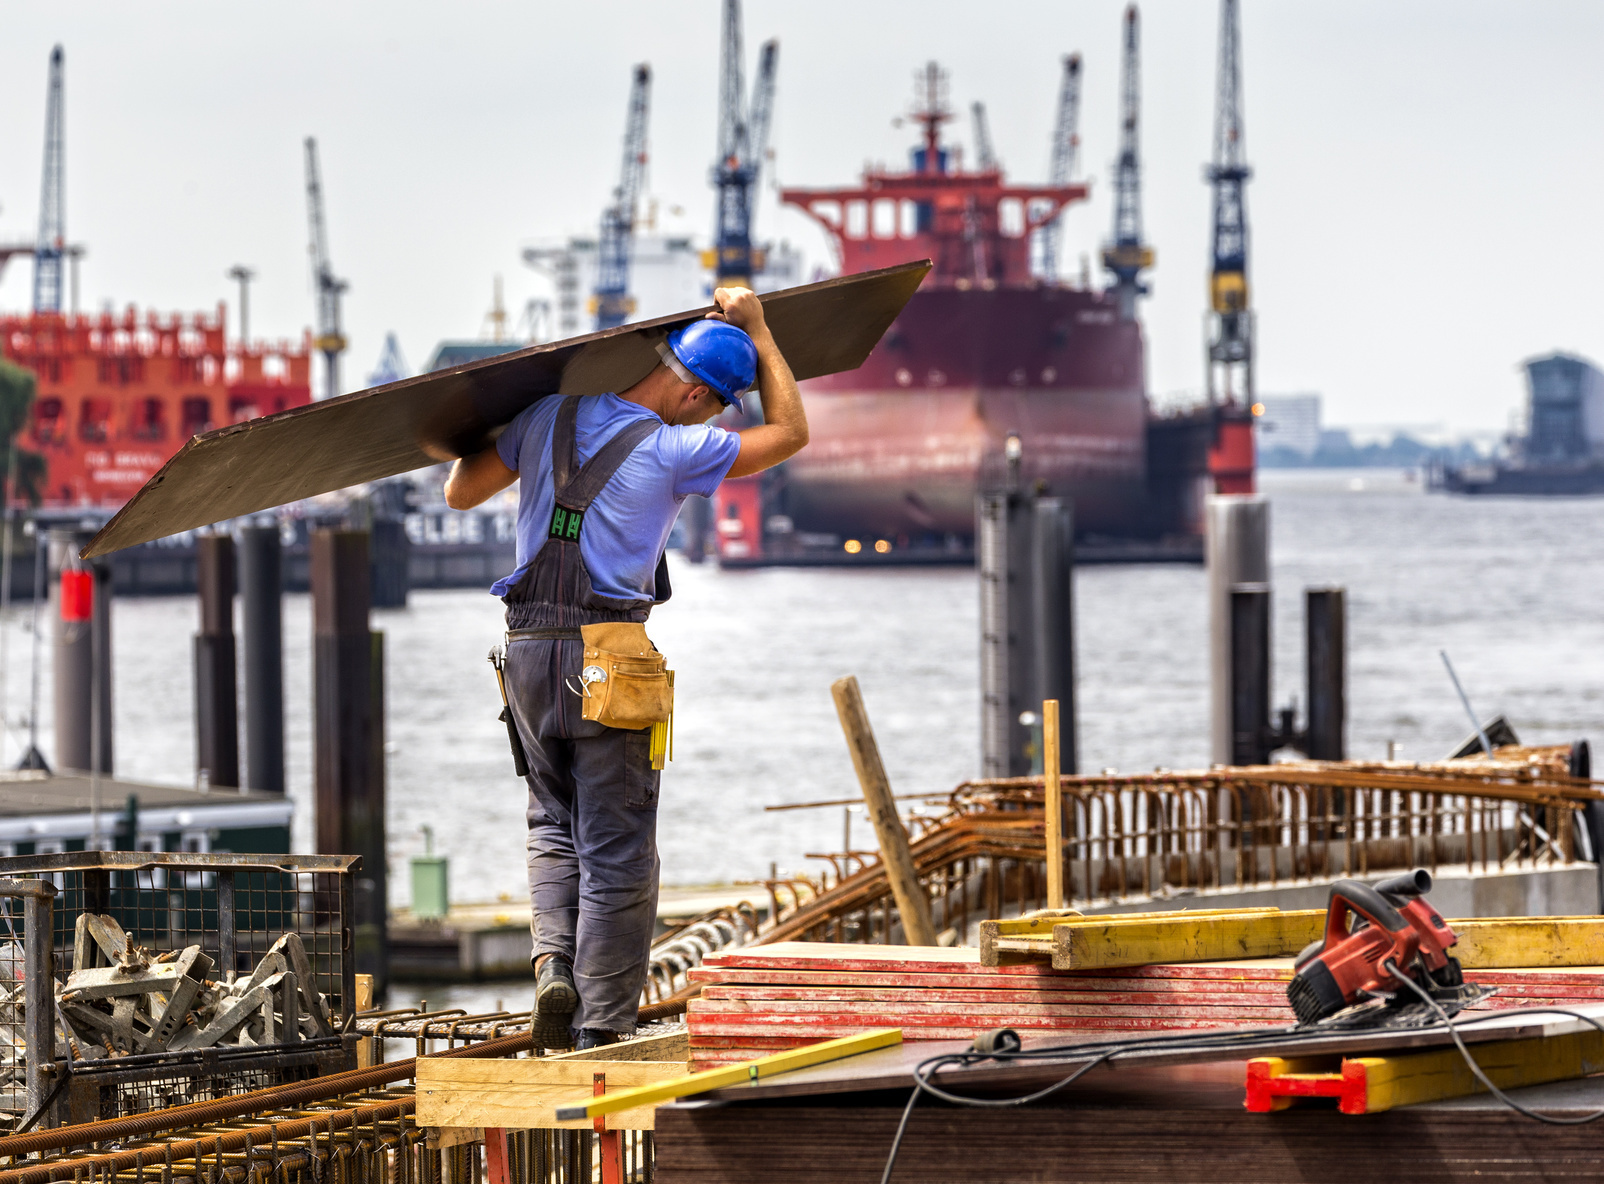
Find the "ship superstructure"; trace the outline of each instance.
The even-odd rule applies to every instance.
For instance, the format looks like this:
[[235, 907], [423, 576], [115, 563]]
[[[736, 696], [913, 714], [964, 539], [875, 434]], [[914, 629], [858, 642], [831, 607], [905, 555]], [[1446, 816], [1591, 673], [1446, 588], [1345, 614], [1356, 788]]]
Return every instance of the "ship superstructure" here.
[[116, 510], [185, 442], [199, 432], [302, 405], [310, 402], [310, 338], [297, 342], [228, 342], [225, 333], [225, 308], [220, 304], [214, 314], [141, 314], [134, 309], [90, 315], [50, 312], [0, 314], [0, 354], [35, 373], [37, 390], [30, 421], [18, 444], [45, 457], [47, 470], [41, 491], [45, 508]]
[[781, 560], [794, 553], [963, 556], [971, 545], [976, 491], [1002, 474], [1004, 441], [1017, 434], [1023, 445], [1022, 478], [1074, 499], [1077, 527], [1082, 534], [1131, 535], [1145, 530], [1152, 515], [1146, 494], [1147, 408], [1142, 330], [1138, 320], [1121, 318], [1115, 295], [1043, 280], [1030, 269], [1032, 236], [1088, 192], [1082, 183], [1011, 185], [998, 165], [967, 171], [957, 150], [942, 143], [941, 126], [952, 118], [943, 72], [933, 62], [920, 72], [913, 118], [923, 131], [906, 172], [871, 167], [855, 187], [783, 190], [781, 197], [818, 221], [834, 241], [843, 273], [929, 257], [935, 268], [865, 364], [855, 371], [803, 383], [812, 443], [766, 485], [726, 482], [716, 533], [725, 561]]

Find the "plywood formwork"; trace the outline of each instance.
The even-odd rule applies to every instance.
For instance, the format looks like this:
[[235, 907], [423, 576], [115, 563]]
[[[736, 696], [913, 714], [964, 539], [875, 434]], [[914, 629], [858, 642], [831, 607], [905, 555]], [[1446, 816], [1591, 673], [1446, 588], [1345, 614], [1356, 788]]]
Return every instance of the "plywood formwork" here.
[[[974, 949], [854, 946], [796, 942], [749, 948], [714, 955], [690, 976], [703, 990], [687, 1010], [692, 1068], [706, 1068], [809, 1043], [883, 1027], [901, 1027], [908, 1042], [966, 1039], [1005, 1025], [1024, 1033], [1087, 1036], [1206, 1030], [1242, 1026], [1290, 1026], [1296, 1022], [1284, 992], [1293, 970], [1291, 958], [1152, 965], [1117, 969], [1059, 971], [1040, 963], [985, 967]], [[1604, 966], [1483, 970], [1474, 980], [1498, 991], [1475, 1010], [1604, 1002]]]

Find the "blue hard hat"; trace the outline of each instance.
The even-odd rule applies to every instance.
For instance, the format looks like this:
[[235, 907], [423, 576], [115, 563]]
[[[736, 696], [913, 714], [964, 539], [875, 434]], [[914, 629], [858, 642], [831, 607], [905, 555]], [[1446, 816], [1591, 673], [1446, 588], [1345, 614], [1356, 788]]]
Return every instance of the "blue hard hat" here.
[[736, 406], [754, 383], [756, 375], [757, 351], [752, 339], [742, 330], [723, 321], [702, 319], [670, 332], [665, 347], [659, 349], [662, 360], [684, 381], [706, 383], [726, 406]]

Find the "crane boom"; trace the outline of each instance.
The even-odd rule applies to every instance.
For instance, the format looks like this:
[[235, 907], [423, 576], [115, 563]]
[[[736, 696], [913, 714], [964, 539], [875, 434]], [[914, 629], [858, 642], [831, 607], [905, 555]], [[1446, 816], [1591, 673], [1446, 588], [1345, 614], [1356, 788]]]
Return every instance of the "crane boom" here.
[[723, 0], [720, 66], [720, 89], [718, 135], [718, 158], [720, 163], [733, 165], [739, 161], [745, 149], [745, 118], [743, 33], [739, 0]]
[[[1074, 175], [1078, 159], [1078, 123], [1081, 82], [1081, 60], [1078, 53], [1065, 56], [1050, 156], [1049, 184], [1056, 187], [1068, 184]], [[1058, 273], [1058, 246], [1061, 224], [1061, 216], [1044, 224], [1036, 231], [1037, 273], [1050, 283], [1056, 281]]]
[[649, 65], [643, 63], [634, 67], [628, 103], [619, 183], [614, 192], [614, 202], [603, 212], [600, 233], [598, 280], [595, 296], [596, 329], [605, 330], [625, 323], [636, 306], [629, 294], [629, 267], [638, 200], [643, 189], [647, 154], [647, 130], [651, 73]]
[[770, 39], [760, 47], [758, 72], [754, 84], [748, 128], [747, 149], [743, 158], [751, 170], [751, 185], [755, 186], [767, 151], [772, 119], [777, 68], [778, 40]]
[[316, 140], [309, 136], [304, 141], [309, 230], [309, 251], [317, 297], [317, 336], [313, 345], [323, 354], [325, 361], [325, 399], [341, 393], [339, 372], [340, 356], [347, 344], [341, 328], [341, 298], [349, 284], [334, 275], [328, 252], [321, 178]]
[[751, 240], [752, 200], [767, 145], [774, 98], [778, 43], [772, 39], [762, 46], [750, 109], [746, 105], [743, 69], [743, 43], [739, 0], [724, 0], [723, 10], [718, 137], [718, 158], [712, 170], [712, 181], [717, 193], [714, 262], [715, 281], [721, 286], [750, 286], [755, 269]]
[[1125, 13], [1122, 64], [1120, 149], [1115, 168], [1114, 187], [1115, 199], [1112, 240], [1103, 252], [1103, 264], [1114, 276], [1120, 315], [1123, 320], [1134, 320], [1137, 297], [1149, 291], [1140, 278], [1141, 271], [1153, 265], [1154, 251], [1143, 242], [1140, 181], [1141, 176], [1139, 131], [1140, 127], [1139, 17], [1136, 5], [1130, 4]]
[[1239, 13], [1238, 0], [1222, 0], [1213, 159], [1205, 174], [1213, 195], [1212, 262], [1210, 281], [1211, 332], [1208, 347], [1207, 388], [1211, 401], [1235, 402], [1239, 394], [1250, 405], [1253, 400], [1253, 322], [1248, 283], [1248, 229], [1244, 187], [1252, 172], [1245, 162], [1241, 94]]
[[986, 110], [982, 102], [977, 101], [972, 104], [971, 110], [976, 153], [976, 166], [979, 171], [988, 171], [997, 168], [997, 162], [991, 138]]
[[38, 234], [33, 254], [35, 263], [33, 305], [35, 312], [60, 312], [62, 308], [63, 284], [63, 260], [66, 253], [64, 203], [64, 56], [62, 47], [58, 45], [52, 49], [49, 68], [45, 138]]

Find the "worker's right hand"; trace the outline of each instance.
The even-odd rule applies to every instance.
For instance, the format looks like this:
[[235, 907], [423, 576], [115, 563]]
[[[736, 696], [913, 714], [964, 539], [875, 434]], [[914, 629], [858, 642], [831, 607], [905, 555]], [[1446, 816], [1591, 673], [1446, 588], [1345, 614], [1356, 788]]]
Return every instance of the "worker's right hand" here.
[[746, 287], [719, 287], [714, 290], [713, 299], [719, 310], [708, 314], [708, 319], [724, 320], [753, 336], [766, 330], [763, 306], [756, 294]]

